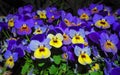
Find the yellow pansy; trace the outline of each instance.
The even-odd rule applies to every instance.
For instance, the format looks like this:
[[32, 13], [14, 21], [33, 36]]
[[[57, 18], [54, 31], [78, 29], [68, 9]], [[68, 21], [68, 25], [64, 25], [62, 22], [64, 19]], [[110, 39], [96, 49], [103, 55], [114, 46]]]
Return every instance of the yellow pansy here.
[[100, 20], [98, 20], [95, 24], [95, 26], [101, 28], [102, 26], [103, 29], [110, 28], [110, 24], [104, 19]]
[[99, 64], [96, 63], [91, 69], [93, 71], [98, 71], [100, 69]]
[[72, 39], [72, 43], [75, 44], [84, 44], [84, 38], [80, 35], [76, 34]]
[[13, 68], [14, 64], [14, 60], [12, 56], [11, 56], [6, 60], [5, 65], [10, 68]]
[[11, 27], [15, 26], [14, 25], [14, 19], [10, 19], [8, 22], [8, 26]]
[[43, 11], [38, 10], [37, 13], [41, 19], [46, 19], [47, 18], [46, 15], [46, 11], [43, 10]]
[[35, 30], [34, 34], [42, 34], [43, 33], [41, 29], [39, 28]]
[[41, 46], [37, 48], [34, 53], [34, 57], [39, 59], [46, 58], [50, 57], [51, 53], [49, 49], [43, 46]]
[[50, 33], [47, 37], [51, 39], [49, 43], [50, 45], [56, 48], [60, 48], [61, 47], [63, 43], [62, 44], [63, 38], [62, 34], [59, 33], [55, 35], [51, 34]]
[[87, 53], [81, 53], [78, 58], [78, 62], [83, 65], [90, 64], [92, 63], [92, 60]]

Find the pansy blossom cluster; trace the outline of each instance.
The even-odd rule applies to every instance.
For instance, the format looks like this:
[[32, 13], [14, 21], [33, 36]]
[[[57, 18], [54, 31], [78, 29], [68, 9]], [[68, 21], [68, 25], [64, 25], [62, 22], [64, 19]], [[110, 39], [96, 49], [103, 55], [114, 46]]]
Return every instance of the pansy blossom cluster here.
[[15, 63], [19, 61], [18, 60], [30, 55], [31, 60], [34, 61], [38, 60], [41, 61], [42, 59], [47, 60], [45, 59], [50, 59], [50, 61], [55, 61], [51, 58], [56, 54], [54, 53], [59, 53], [63, 59], [67, 62], [66, 64], [72, 63], [75, 67], [76, 63], [78, 65], [74, 68], [76, 72], [73, 73], [79, 73], [78, 69], [84, 66], [86, 66], [89, 68], [86, 68], [87, 72], [93, 72], [101, 70], [103, 70], [103, 71], [105, 75], [109, 75], [109, 74], [113, 75], [114, 71], [114, 69], [119, 69], [119, 65], [114, 62], [116, 61], [120, 62], [119, 58], [120, 42], [120, 23], [118, 17], [120, 15], [119, 8], [116, 12], [112, 12], [112, 8], [105, 6], [101, 4], [92, 4], [88, 7], [86, 7], [78, 9], [78, 15], [74, 16], [70, 13], [63, 10], [59, 10], [55, 7], [48, 7], [45, 9], [40, 9], [36, 11], [33, 11], [33, 7], [31, 5], [23, 6], [25, 7], [20, 7], [17, 12], [13, 14], [9, 14], [6, 16], [1, 16], [0, 19], [0, 32], [3, 36], [4, 37], [0, 42], [0, 54], [1, 58], [5, 58], [4, 59], [0, 59], [0, 62], [4, 62], [5, 63], [5, 67], [10, 68], [12, 69], [15, 65]]

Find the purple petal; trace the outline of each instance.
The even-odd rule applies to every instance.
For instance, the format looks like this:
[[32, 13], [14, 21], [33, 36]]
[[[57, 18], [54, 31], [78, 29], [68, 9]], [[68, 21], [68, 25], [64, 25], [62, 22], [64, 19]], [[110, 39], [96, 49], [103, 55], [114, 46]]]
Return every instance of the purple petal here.
[[105, 18], [109, 24], [113, 24], [115, 21], [115, 17], [113, 16], [106, 16]]
[[98, 33], [97, 32], [93, 32], [93, 33], [88, 34], [88, 38], [92, 41], [97, 44], [99, 44], [99, 41], [100, 37]]
[[112, 69], [112, 72], [111, 70], [110, 75], [120, 75], [120, 67], [118, 68], [116, 68]]
[[117, 44], [119, 40], [117, 35], [116, 34], [112, 34], [110, 37], [110, 40], [113, 42], [111, 43]]
[[18, 53], [14, 52], [16, 53], [13, 53], [13, 58], [15, 63], [18, 59]]
[[19, 57], [23, 57], [25, 54], [24, 50], [23, 50], [20, 48], [16, 48], [15, 52], [17, 52]]
[[37, 34], [39, 35], [35, 35], [29, 40], [37, 40], [41, 42], [45, 39], [45, 35], [43, 34]]
[[93, 21], [94, 23], [99, 20], [103, 18], [103, 16], [96, 14], [95, 14], [93, 18]]
[[12, 51], [7, 50], [4, 54], [5, 59], [7, 59], [12, 55], [11, 52]]

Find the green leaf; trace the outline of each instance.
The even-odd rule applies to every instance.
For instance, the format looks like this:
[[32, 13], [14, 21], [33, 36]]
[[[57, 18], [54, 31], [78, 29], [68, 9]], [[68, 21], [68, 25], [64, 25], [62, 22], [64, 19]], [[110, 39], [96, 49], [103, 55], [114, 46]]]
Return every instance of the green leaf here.
[[21, 74], [26, 74], [27, 72], [28, 70], [29, 72], [28, 68], [29, 70], [30, 64], [26, 63], [25, 64], [22, 68]]
[[67, 65], [66, 64], [62, 64], [61, 67], [62, 70], [66, 71], [67, 67]]
[[53, 65], [49, 68], [49, 73], [52, 74], [56, 74], [58, 70], [58, 68]]
[[90, 75], [103, 75], [103, 72], [102, 71], [99, 71], [95, 72], [90, 72]]
[[45, 63], [41, 63], [37, 65], [40, 66], [38, 67], [42, 67]]
[[62, 59], [60, 55], [56, 56], [53, 56], [54, 63], [56, 64], [60, 64], [61, 60]]

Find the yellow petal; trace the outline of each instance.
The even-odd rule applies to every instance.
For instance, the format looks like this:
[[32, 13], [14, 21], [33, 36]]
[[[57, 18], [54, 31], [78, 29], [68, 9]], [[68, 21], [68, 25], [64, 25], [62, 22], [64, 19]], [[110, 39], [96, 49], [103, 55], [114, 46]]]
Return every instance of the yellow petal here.
[[80, 54], [78, 58], [78, 62], [83, 65], [90, 64], [92, 63], [92, 61], [88, 54]]
[[86, 58], [84, 60], [87, 64], [91, 64], [92, 62], [92, 61], [88, 54], [85, 54]]
[[14, 64], [14, 61], [12, 56], [10, 57], [9, 57], [6, 61], [5, 65], [10, 68], [13, 68]]
[[95, 24], [95, 26], [101, 28], [99, 27], [105, 28], [109, 28], [110, 26], [108, 22], [103, 20], [98, 20]]
[[51, 53], [49, 49], [45, 47], [45, 52], [42, 53], [43, 57], [46, 58], [50, 57]]
[[51, 53], [49, 49], [45, 47], [44, 46], [44, 50], [42, 51], [40, 51], [40, 48], [36, 49], [34, 53], [34, 57], [39, 59], [46, 58], [50, 57]]
[[96, 69], [94, 70], [99, 70], [100, 69], [99, 64], [95, 64], [94, 68]]
[[49, 44], [54, 47], [56, 48], [60, 48], [62, 45], [62, 41], [58, 39], [53, 40], [55, 39], [51, 39]]
[[80, 44], [78, 43], [83, 44], [84, 44], [84, 38], [81, 36], [74, 36], [72, 39], [72, 43], [75, 44]]
[[14, 20], [12, 19], [11, 18], [8, 22], [8, 26], [11, 27], [15, 26], [14, 25]]
[[78, 58], [78, 62], [83, 65], [86, 65], [86, 63], [81, 56], [81, 54]]

